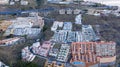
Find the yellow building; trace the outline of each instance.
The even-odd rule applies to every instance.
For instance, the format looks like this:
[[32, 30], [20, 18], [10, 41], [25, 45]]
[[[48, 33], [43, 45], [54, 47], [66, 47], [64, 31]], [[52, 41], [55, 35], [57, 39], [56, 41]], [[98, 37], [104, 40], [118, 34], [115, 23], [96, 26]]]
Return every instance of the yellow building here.
[[0, 21], [0, 29], [1, 31], [5, 31], [12, 23], [13, 22], [7, 21]]
[[59, 64], [55, 61], [50, 62], [48, 61], [47, 60], [44, 66], [45, 67], [65, 67], [63, 63]]

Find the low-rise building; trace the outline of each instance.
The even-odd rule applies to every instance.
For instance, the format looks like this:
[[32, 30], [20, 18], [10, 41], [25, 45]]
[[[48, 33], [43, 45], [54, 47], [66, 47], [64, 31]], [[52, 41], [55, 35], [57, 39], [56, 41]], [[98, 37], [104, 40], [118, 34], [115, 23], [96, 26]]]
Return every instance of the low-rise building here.
[[0, 0], [0, 5], [4, 5], [9, 4], [9, 0]]
[[80, 12], [83, 12], [79, 9], [61, 9], [60, 11], [59, 9], [59, 14], [77, 14], [75, 15], [80, 14]]
[[80, 14], [76, 16], [75, 21], [76, 24], [82, 24], [82, 15]]
[[59, 14], [65, 14], [66, 12], [66, 10], [65, 9], [61, 9], [60, 11], [59, 9]]
[[52, 28], [51, 26], [51, 31], [55, 31], [59, 28], [57, 27], [60, 27], [62, 28], [63, 26], [63, 22], [55, 21], [53, 24]]
[[20, 4], [23, 5], [28, 5], [28, 1], [23, 1], [21, 0]]
[[46, 61], [45, 66], [43, 67], [65, 67], [64, 63], [59, 63], [55, 61]]
[[85, 2], [81, 2], [81, 5], [89, 6], [93, 6], [97, 4], [96, 3], [87, 1], [83, 1]]
[[9, 5], [13, 5], [17, 4], [25, 6], [29, 4], [30, 2], [27, 0], [9, 0]]
[[23, 49], [22, 50], [22, 55], [21, 53], [22, 57], [22, 60], [31, 62], [32, 61], [33, 61], [36, 56], [32, 53], [30, 52], [30, 48], [28, 46]]
[[68, 14], [72, 14], [73, 10], [71, 9], [67, 9], [66, 12]]
[[74, 11], [73, 9], [73, 14], [80, 14], [81, 10], [79, 9], [75, 9]]
[[4, 35], [6, 36], [12, 34], [18, 36], [31, 35], [31, 36], [38, 35], [40, 34], [41, 30], [40, 28], [19, 28], [11, 29], [13, 28], [8, 28], [5, 33]]
[[64, 22], [64, 25], [63, 30], [67, 31], [71, 31], [72, 29], [72, 23], [70, 22]]
[[105, 10], [91, 8], [90, 10], [89, 8], [87, 14], [97, 16], [109, 16], [110, 14], [114, 14], [115, 12], [111, 10], [109, 10], [103, 9]]

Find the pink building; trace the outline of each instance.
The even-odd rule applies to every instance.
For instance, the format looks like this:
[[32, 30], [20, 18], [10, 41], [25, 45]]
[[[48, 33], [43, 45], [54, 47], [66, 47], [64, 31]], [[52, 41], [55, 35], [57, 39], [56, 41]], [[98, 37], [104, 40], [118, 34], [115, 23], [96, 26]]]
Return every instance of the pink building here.
[[52, 43], [48, 41], [45, 41], [41, 47], [40, 52], [39, 50], [39, 54], [46, 57], [48, 55], [48, 51], [49, 51]]
[[45, 41], [42, 45], [42, 47], [39, 42], [33, 43], [32, 47], [31, 47], [33, 52], [36, 54], [43, 56], [47, 57], [46, 56], [48, 55], [48, 51], [49, 51], [52, 43], [49, 41]]

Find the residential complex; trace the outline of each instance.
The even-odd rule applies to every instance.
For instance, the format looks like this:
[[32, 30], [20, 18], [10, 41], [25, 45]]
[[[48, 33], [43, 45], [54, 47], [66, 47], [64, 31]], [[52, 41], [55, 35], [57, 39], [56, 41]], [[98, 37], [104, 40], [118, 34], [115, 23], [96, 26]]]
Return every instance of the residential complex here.
[[44, 20], [41, 19], [43, 18], [39, 16], [35, 13], [30, 13], [30, 16], [28, 17], [19, 17], [15, 19], [9, 21], [13, 23], [7, 28], [7, 30], [5, 32], [4, 36], [7, 36], [11, 34], [18, 36], [29, 35], [31, 36], [36, 35], [36, 36], [40, 34], [42, 27], [43, 29], [44, 24]]
[[71, 22], [65, 22], [63, 23], [64, 25], [62, 30], [58, 30], [54, 31], [54, 34], [52, 38], [52, 41], [65, 43], [72, 42], [79, 42], [84, 41], [82, 42], [96, 41], [99, 39], [97, 35], [96, 35], [94, 30], [93, 29], [92, 25], [82, 25], [82, 31], [72, 31], [72, 26]]
[[[107, 67], [109, 66], [120, 67], [119, 54], [116, 53], [120, 52], [119, 47], [119, 43], [119, 36], [119, 26], [120, 10], [116, 10], [111, 7], [113, 6], [109, 6], [97, 3], [87, 1], [79, 0], [0, 0], [0, 53], [0, 67], [7, 67], [11, 66], [15, 67], [19, 67], [19, 64], [21, 64], [25, 67], [30, 67], [36, 65], [35, 67]], [[3, 63], [1, 62], [6, 62], [6, 64], [10, 64], [11, 65], [7, 66]], [[21, 56], [21, 62], [19, 59]], [[13, 8], [14, 10], [10, 9]], [[47, 4], [45, 3], [48, 2]]]
[[[71, 63], [78, 66], [80, 65], [81, 67], [83, 65], [83, 67], [89, 67], [92, 65], [98, 64], [102, 66], [102, 64], [106, 64], [105, 63], [109, 65], [110, 64], [114, 64], [116, 60], [116, 43], [114, 42], [106, 42], [103, 41], [99, 42], [73, 42], [71, 46], [72, 56]], [[85, 66], [83, 64], [85, 63]]]

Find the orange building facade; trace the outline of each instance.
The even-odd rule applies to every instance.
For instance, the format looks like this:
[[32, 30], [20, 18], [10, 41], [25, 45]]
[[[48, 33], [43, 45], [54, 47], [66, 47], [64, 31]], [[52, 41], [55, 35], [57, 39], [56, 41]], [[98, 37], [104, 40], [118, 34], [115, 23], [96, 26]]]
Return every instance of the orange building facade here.
[[83, 67], [88, 67], [95, 64], [101, 63], [105, 63], [114, 62], [116, 59], [116, 43], [114, 42], [105, 42], [101, 41], [103, 42], [73, 42], [71, 48], [72, 56], [71, 63], [74, 62], [84, 62], [85, 64], [85, 66]]

